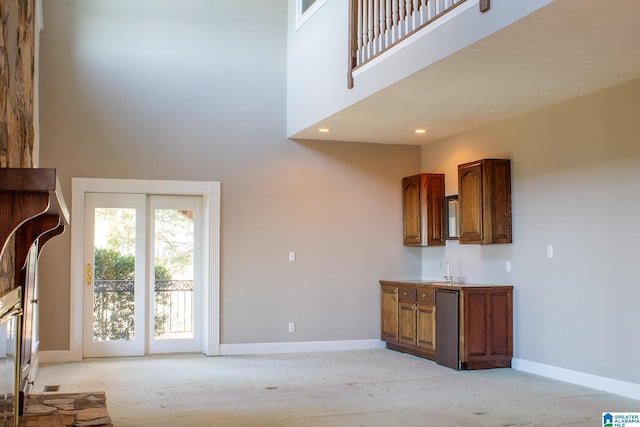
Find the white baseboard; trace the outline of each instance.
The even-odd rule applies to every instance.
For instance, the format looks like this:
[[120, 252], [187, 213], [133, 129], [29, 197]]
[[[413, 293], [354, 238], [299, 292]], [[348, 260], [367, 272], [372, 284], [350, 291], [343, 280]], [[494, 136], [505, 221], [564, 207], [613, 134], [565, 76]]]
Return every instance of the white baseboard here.
[[[263, 343], [231, 344], [220, 344], [220, 355], [266, 354], [288, 353], [311, 352], [372, 349], [385, 348], [385, 343], [377, 339], [372, 339], [368, 340], [319, 341], [305, 342]], [[71, 352], [67, 350], [62, 350], [58, 351], [39, 351], [39, 363], [64, 363], [72, 361]]]
[[49, 363], [65, 363], [70, 361], [70, 352], [67, 350], [61, 350], [59, 351], [39, 351], [38, 354], [40, 364]]
[[295, 353], [308, 352], [338, 351], [347, 350], [360, 350], [385, 348], [385, 343], [378, 339], [371, 339], [369, 340], [351, 340], [329, 341], [292, 342], [270, 343], [256, 343], [234, 344], [220, 344], [220, 355], [236, 355], [259, 354]]
[[599, 376], [549, 365], [516, 358], [512, 358], [512, 368], [521, 371], [565, 382], [587, 387], [637, 400], [640, 400], [640, 384], [632, 383]]

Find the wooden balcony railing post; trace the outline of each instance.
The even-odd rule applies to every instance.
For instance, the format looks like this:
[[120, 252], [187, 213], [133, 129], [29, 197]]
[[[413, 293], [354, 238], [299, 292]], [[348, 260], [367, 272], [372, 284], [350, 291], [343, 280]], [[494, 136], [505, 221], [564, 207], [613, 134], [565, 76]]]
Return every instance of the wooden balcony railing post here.
[[348, 89], [352, 89], [354, 85], [353, 80], [353, 71], [358, 64], [357, 52], [358, 50], [358, 17], [359, 15], [358, 0], [349, 0], [349, 9], [350, 13], [348, 29], [349, 33], [348, 52], [348, 64], [347, 85]]

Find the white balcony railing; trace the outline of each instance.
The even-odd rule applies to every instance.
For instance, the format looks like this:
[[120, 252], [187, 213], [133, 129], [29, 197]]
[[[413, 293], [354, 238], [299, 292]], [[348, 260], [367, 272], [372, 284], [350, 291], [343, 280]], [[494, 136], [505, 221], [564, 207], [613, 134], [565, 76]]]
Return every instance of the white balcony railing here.
[[[429, 24], [468, 0], [350, 0], [350, 42], [348, 83], [349, 89], [353, 87], [352, 71], [361, 66]], [[489, 9], [489, 0], [480, 0], [480, 11], [483, 12]]]

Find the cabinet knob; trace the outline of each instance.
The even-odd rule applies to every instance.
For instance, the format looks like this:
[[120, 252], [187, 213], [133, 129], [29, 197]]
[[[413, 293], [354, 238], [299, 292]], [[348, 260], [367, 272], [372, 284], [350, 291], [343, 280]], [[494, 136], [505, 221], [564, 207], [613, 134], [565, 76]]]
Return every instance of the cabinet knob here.
[[407, 296], [409, 294], [407, 292], [403, 292], [403, 296]]
[[39, 299], [33, 299], [31, 302], [34, 304], [38, 304], [39, 303]]
[[422, 298], [426, 298], [426, 294], [422, 294]]

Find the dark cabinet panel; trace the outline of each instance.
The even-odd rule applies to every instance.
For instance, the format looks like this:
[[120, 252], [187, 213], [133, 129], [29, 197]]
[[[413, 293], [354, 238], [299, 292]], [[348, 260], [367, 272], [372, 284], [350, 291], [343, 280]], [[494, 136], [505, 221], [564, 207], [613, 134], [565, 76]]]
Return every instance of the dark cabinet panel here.
[[439, 290], [436, 291], [436, 298], [437, 302], [436, 309], [436, 337], [437, 341], [436, 362], [441, 365], [449, 367], [457, 370], [460, 369], [459, 358], [459, 291]]

